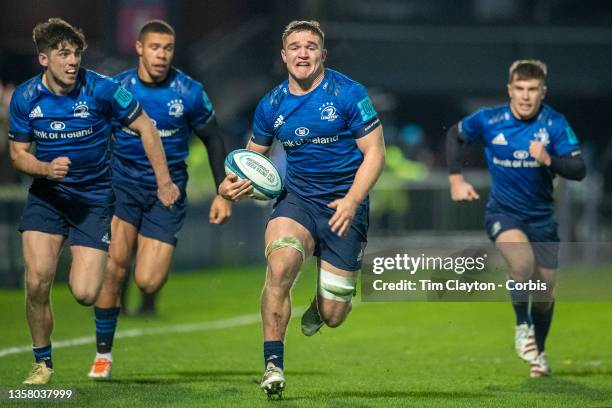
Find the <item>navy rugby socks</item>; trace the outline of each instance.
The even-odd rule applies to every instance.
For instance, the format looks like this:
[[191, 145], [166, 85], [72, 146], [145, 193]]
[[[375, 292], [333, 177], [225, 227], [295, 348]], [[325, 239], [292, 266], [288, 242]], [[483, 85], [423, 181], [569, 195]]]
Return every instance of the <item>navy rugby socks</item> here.
[[117, 317], [121, 308], [117, 307], [109, 308], [99, 308], [94, 306], [95, 321], [96, 327], [96, 335], [97, 353], [110, 353], [112, 348], [117, 322]]
[[49, 345], [41, 347], [33, 347], [33, 351], [36, 363], [44, 363], [48, 369], [53, 367], [52, 360], [52, 348], [51, 343]]
[[545, 350], [545, 342], [551, 325], [554, 308], [554, 302], [549, 303], [536, 303], [532, 304], [531, 314], [534, 326], [536, 344], [539, 354]]
[[531, 326], [532, 322], [529, 312], [529, 290], [509, 290], [512, 304], [516, 315], [516, 324], [519, 325], [525, 323]]
[[284, 345], [282, 341], [264, 341], [264, 368], [267, 368], [268, 363], [272, 363], [275, 366], [284, 369]]

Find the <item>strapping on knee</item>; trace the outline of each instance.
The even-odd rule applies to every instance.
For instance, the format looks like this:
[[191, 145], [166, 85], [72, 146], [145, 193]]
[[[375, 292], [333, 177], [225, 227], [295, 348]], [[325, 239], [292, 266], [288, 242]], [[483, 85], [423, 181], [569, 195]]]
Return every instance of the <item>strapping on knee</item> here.
[[355, 293], [356, 277], [350, 277], [350, 278], [337, 275], [323, 269], [320, 269], [320, 278], [318, 291], [320, 296], [326, 299], [342, 302], [350, 302]]
[[265, 254], [266, 260], [272, 252], [278, 249], [283, 248], [292, 248], [299, 252], [303, 263], [305, 258], [303, 245], [301, 241], [295, 237], [287, 236], [275, 240], [271, 242], [266, 246], [265, 250]]

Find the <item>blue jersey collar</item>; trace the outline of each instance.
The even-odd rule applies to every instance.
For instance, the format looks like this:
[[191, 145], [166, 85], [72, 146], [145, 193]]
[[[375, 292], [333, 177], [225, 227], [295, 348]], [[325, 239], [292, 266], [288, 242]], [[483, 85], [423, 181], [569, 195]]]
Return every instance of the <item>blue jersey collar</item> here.
[[283, 87], [287, 90], [287, 94], [293, 97], [299, 98], [308, 96], [308, 95], [312, 94], [320, 88], [328, 80], [329, 76], [329, 70], [326, 68], [324, 68], [324, 76], [320, 83], [313, 89], [305, 94], [301, 95], [296, 95], [292, 93], [291, 92], [289, 88], [289, 80], [287, 80], [283, 83]]
[[165, 79], [161, 82], [157, 83], [150, 82], [146, 82], [141, 79], [138, 74], [138, 68], [135, 68], [134, 71], [135, 76], [139, 82], [139, 83], [148, 88], [159, 88], [164, 87], [173, 79], [176, 74], [176, 70], [172, 65], [169, 70], [168, 74]]
[[80, 66], [77, 76], [77, 80], [75, 86], [73, 90], [67, 94], [62, 95], [58, 95], [49, 90], [44, 84], [42, 80], [45, 71], [41, 72], [36, 78], [36, 86], [39, 91], [45, 94], [57, 97], [68, 96], [74, 97], [78, 95], [82, 87], [85, 82], [85, 69]]

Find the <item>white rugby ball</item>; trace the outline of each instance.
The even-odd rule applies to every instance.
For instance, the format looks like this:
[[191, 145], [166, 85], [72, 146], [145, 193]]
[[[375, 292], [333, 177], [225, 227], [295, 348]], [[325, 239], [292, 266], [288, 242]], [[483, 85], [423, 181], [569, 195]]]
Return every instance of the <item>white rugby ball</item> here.
[[229, 153], [225, 160], [225, 168], [226, 174], [233, 173], [240, 179], [247, 179], [252, 182], [253, 190], [253, 198], [260, 200], [270, 200], [279, 196], [283, 189], [283, 183], [279, 173], [272, 162], [265, 156], [253, 151], [245, 149], [238, 149]]

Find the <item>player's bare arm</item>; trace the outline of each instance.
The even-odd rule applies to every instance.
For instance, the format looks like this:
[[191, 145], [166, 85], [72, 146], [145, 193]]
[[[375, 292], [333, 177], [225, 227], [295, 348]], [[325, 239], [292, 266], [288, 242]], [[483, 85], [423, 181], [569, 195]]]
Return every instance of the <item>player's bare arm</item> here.
[[147, 114], [143, 111], [141, 115], [131, 123], [129, 127], [140, 134], [144, 149], [154, 171], [158, 187], [158, 196], [163, 205], [169, 207], [180, 198], [180, 192], [177, 186], [173, 183], [169, 173], [164, 151], [159, 134]]
[[18, 142], [10, 141], [10, 154], [13, 165], [16, 169], [22, 172], [35, 177], [46, 177], [53, 180], [59, 180], [67, 175], [71, 163], [69, 158], [64, 156], [56, 158], [50, 162], [39, 161], [30, 151], [31, 143]]
[[259, 144], [252, 142], [254, 141], [249, 141], [246, 147], [246, 149], [253, 151], [254, 151], [263, 155], [267, 155], [269, 152], [271, 148], [270, 146], [259, 145]]
[[345, 236], [352, 223], [356, 211], [359, 205], [366, 197], [377, 181], [384, 167], [385, 159], [385, 148], [382, 124], [365, 136], [357, 140], [357, 145], [363, 156], [363, 161], [358, 169], [353, 183], [347, 194], [344, 198], [333, 201], [328, 206], [336, 210], [333, 216], [330, 218], [329, 223], [331, 230], [339, 236]]

